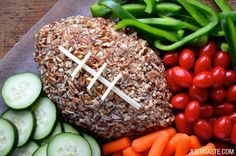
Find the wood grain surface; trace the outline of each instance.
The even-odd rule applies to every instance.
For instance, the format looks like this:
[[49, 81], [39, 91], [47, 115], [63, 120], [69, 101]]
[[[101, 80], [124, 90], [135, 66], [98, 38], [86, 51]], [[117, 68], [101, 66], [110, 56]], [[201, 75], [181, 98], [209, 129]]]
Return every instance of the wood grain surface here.
[[48, 11], [57, 1], [58, 0], [0, 0], [0, 59], [17, 43], [40, 18], [45, 15]]

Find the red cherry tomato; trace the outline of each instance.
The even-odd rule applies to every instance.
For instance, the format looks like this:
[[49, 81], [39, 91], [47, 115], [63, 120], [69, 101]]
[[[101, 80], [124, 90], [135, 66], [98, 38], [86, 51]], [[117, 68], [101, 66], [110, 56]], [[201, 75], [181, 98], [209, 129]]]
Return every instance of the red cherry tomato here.
[[206, 119], [211, 117], [214, 111], [214, 107], [208, 104], [201, 106], [200, 109], [200, 117], [205, 118], [206, 118]]
[[179, 53], [176, 51], [171, 51], [166, 53], [165, 53], [162, 60], [163, 60], [164, 64], [170, 66], [174, 66], [178, 65], [179, 57]]
[[234, 108], [234, 105], [230, 103], [226, 102], [222, 104], [215, 107], [214, 115], [219, 116], [223, 116], [228, 115], [233, 112]]
[[200, 105], [198, 101], [192, 101], [189, 103], [188, 104], [185, 109], [185, 113], [184, 113], [186, 121], [191, 123], [192, 122], [196, 121], [200, 115]]
[[190, 87], [192, 84], [192, 77], [191, 73], [190, 73], [185, 69], [181, 67], [177, 66], [172, 69], [172, 74], [174, 81], [175, 79], [176, 84], [182, 87]]
[[210, 71], [212, 67], [211, 64], [211, 60], [208, 56], [204, 55], [200, 57], [199, 57], [196, 62], [194, 68], [195, 74], [196, 74], [203, 71]]
[[176, 115], [175, 120], [175, 125], [178, 131], [182, 133], [191, 134], [192, 132], [192, 127], [190, 123], [186, 122], [186, 121], [185, 117], [183, 113], [180, 113]]
[[191, 86], [189, 89], [189, 94], [192, 99], [195, 100], [199, 101], [201, 103], [205, 102], [208, 98], [208, 93], [206, 89], [198, 88], [195, 86]]
[[172, 98], [171, 102], [174, 108], [180, 109], [184, 109], [186, 106], [190, 101], [191, 100], [188, 94], [186, 93], [180, 93], [176, 95]]
[[231, 122], [228, 118], [228, 117], [225, 116], [220, 118], [215, 122], [213, 130], [215, 136], [220, 139], [228, 138], [230, 135], [232, 127], [232, 123]]
[[226, 96], [226, 92], [224, 88], [220, 87], [218, 88], [212, 88], [210, 91], [210, 98], [215, 102], [220, 102], [224, 101], [224, 100]]
[[235, 124], [236, 122], [236, 111], [232, 113], [228, 116], [229, 120], [233, 123], [231, 124]]
[[169, 68], [167, 71], [166, 76], [167, 84], [172, 92], [179, 92], [177, 91], [181, 90], [181, 86], [180, 88], [173, 79], [172, 72], [172, 68]]
[[214, 42], [210, 41], [210, 42], [200, 49], [200, 56], [206, 55], [211, 59], [213, 59], [215, 57], [217, 48], [216, 44]]
[[236, 72], [235, 72], [232, 70], [227, 70], [226, 72], [226, 76], [225, 85], [230, 85], [236, 83]]
[[230, 139], [232, 144], [236, 145], [236, 124], [234, 124], [232, 128], [231, 135]]
[[181, 53], [179, 57], [179, 65], [184, 68], [188, 70], [189, 70], [194, 66], [195, 58], [193, 51], [189, 49], [184, 49]]
[[212, 73], [207, 71], [203, 72], [201, 72], [196, 75], [193, 80], [193, 83], [196, 87], [201, 88], [206, 88], [212, 86], [214, 83], [214, 77]]
[[200, 119], [196, 121], [193, 126], [194, 131], [197, 136], [203, 139], [207, 139], [206, 140], [211, 138], [212, 136], [212, 132], [213, 132], [211, 124], [207, 121], [203, 119]]
[[227, 101], [232, 102], [236, 102], [236, 84], [235, 84], [231, 86], [230, 86], [227, 91]]
[[218, 51], [220, 52], [217, 52], [213, 62], [215, 67], [218, 66], [220, 66], [226, 69], [230, 66], [230, 57], [228, 53], [222, 51]]
[[212, 69], [212, 71], [213, 77], [214, 75], [215, 83], [214, 82], [213, 87], [219, 87], [223, 85], [225, 83], [226, 79], [226, 73], [225, 69], [219, 66], [218, 66]]

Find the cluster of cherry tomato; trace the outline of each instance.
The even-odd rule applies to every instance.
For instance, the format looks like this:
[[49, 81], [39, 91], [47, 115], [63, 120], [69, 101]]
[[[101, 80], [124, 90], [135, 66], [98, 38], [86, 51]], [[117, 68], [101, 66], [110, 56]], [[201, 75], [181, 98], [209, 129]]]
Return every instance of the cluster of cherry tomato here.
[[236, 73], [231, 65], [230, 57], [227, 52], [217, 51], [217, 47], [214, 42], [210, 42], [199, 50], [184, 49], [180, 52], [174, 51], [164, 54], [163, 59], [164, 64], [167, 66], [167, 83], [170, 89], [174, 93], [171, 103], [176, 110], [175, 127], [181, 132], [189, 134], [195, 133], [200, 139], [206, 140], [213, 138], [230, 142], [236, 146]]

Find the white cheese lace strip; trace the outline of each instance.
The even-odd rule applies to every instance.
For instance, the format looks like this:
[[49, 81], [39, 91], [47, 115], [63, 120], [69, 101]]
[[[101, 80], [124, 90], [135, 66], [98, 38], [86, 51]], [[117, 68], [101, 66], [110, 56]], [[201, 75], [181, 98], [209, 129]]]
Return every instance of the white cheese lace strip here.
[[[142, 105], [138, 103], [134, 100], [128, 96], [118, 88], [114, 86], [113, 88], [112, 86], [112, 91], [114, 92], [128, 103], [137, 109], [139, 109], [141, 106]], [[73, 55], [63, 47], [61, 46], [59, 46], [59, 50], [68, 57], [76, 63], [79, 64], [81, 63], [81, 59], [80, 61], [76, 56]], [[83, 67], [83, 69], [84, 69], [92, 75], [94, 76], [96, 73], [97, 72], [85, 64]], [[108, 87], [110, 86], [110, 82], [100, 75], [98, 79], [101, 82]]]
[[96, 71], [96, 73], [91, 81], [87, 87], [87, 88], [89, 91], [100, 76], [105, 69], [107, 65], [105, 62], [100, 69], [99, 69], [97, 73]]
[[78, 65], [72, 73], [71, 76], [73, 77], [77, 76], [76, 75], [82, 68], [85, 64], [92, 54], [91, 52], [88, 52], [85, 56], [81, 63]]
[[109, 93], [118, 81], [122, 76], [123, 75], [119, 73], [110, 84], [109, 86], [101, 98], [102, 101], [104, 101], [106, 97], [107, 97]]

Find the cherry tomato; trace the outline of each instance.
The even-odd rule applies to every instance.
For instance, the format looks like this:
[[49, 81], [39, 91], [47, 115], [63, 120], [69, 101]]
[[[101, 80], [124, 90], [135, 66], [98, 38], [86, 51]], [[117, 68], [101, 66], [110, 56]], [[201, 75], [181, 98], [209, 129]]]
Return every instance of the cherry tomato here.
[[193, 83], [196, 87], [201, 88], [206, 88], [212, 86], [214, 83], [214, 77], [212, 73], [207, 71], [203, 72], [201, 72], [196, 75], [193, 80]]
[[236, 102], [236, 84], [235, 84], [231, 86], [230, 86], [227, 91], [227, 101], [232, 102]]
[[236, 111], [232, 113], [228, 116], [229, 120], [233, 123], [231, 124], [235, 124], [236, 122]]
[[172, 72], [172, 68], [169, 68], [167, 71], [166, 76], [167, 84], [172, 92], [179, 92], [177, 91], [181, 90], [181, 86], [180, 88], [173, 79]]
[[211, 124], [207, 121], [203, 119], [200, 119], [196, 121], [193, 126], [194, 131], [197, 136], [203, 139], [207, 139], [206, 140], [211, 138], [212, 136], [212, 132], [213, 132]]
[[230, 66], [230, 57], [228, 53], [222, 51], [218, 51], [220, 52], [217, 52], [215, 57], [213, 63], [215, 67], [218, 66], [220, 66], [226, 69]]
[[182, 133], [191, 134], [192, 132], [192, 127], [190, 123], [186, 122], [186, 121], [185, 117], [183, 113], [180, 113], [176, 115], [175, 120], [175, 125], [178, 131]]
[[235, 72], [232, 70], [227, 70], [226, 73], [226, 78], [225, 85], [230, 85], [236, 83], [236, 72]]
[[204, 46], [200, 49], [200, 56], [206, 55], [211, 59], [213, 59], [215, 57], [217, 48], [216, 44], [214, 42], [210, 41], [209, 43]]
[[231, 143], [236, 145], [236, 124], [234, 124], [232, 128], [230, 140], [231, 140]]
[[180, 109], [184, 109], [186, 106], [190, 101], [191, 100], [188, 94], [186, 93], [180, 93], [176, 95], [172, 98], [171, 102], [174, 108]]
[[185, 109], [185, 113], [184, 113], [186, 121], [191, 123], [192, 122], [196, 121], [200, 115], [200, 105], [198, 101], [193, 101], [189, 102]]
[[206, 104], [200, 107], [200, 117], [205, 118], [210, 118], [212, 115], [214, 111], [214, 107], [208, 104]]
[[195, 100], [199, 101], [201, 103], [205, 102], [208, 98], [208, 93], [206, 89], [198, 88], [197, 87], [193, 85], [193, 87], [192, 85], [189, 89], [189, 94], [192, 99]]
[[213, 130], [215, 136], [220, 139], [228, 138], [230, 135], [232, 127], [232, 123], [231, 122], [228, 118], [228, 117], [225, 116], [220, 118], [215, 122]]
[[194, 68], [195, 74], [196, 74], [203, 71], [210, 71], [212, 67], [211, 64], [211, 59], [206, 55], [202, 55], [204, 56], [199, 57], [196, 62]]
[[189, 70], [194, 66], [195, 58], [193, 51], [189, 49], [184, 49], [181, 53], [179, 57], [179, 65], [184, 68], [188, 70]]
[[213, 77], [214, 75], [215, 83], [214, 82], [213, 87], [219, 87], [223, 85], [225, 83], [226, 79], [226, 73], [225, 69], [219, 66], [218, 66], [212, 69], [212, 71]]
[[192, 78], [193, 80], [191, 73], [190, 73], [185, 69], [181, 67], [177, 66], [172, 69], [172, 74], [174, 81], [175, 79], [176, 84], [180, 86], [181, 87], [190, 87], [192, 84]]
[[224, 88], [220, 87], [218, 88], [212, 88], [210, 91], [210, 98], [215, 102], [220, 102], [224, 101], [224, 100], [226, 96], [226, 92]]
[[179, 57], [179, 53], [176, 51], [171, 51], [166, 53], [165, 53], [162, 60], [163, 60], [164, 64], [170, 66], [174, 66], [178, 65]]
[[233, 112], [234, 108], [234, 105], [231, 103], [226, 102], [222, 104], [215, 107], [214, 115], [215, 114], [217, 116], [223, 116], [228, 115]]

